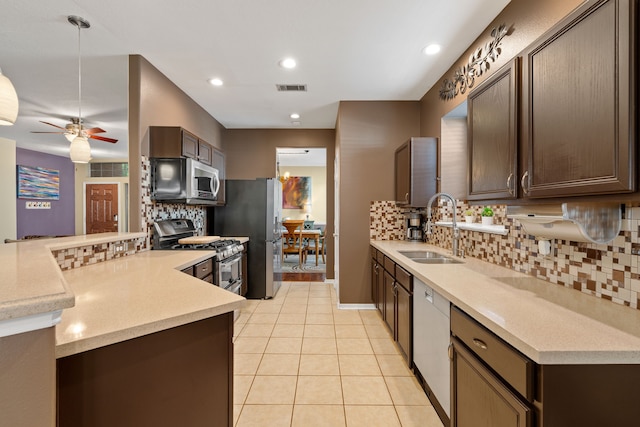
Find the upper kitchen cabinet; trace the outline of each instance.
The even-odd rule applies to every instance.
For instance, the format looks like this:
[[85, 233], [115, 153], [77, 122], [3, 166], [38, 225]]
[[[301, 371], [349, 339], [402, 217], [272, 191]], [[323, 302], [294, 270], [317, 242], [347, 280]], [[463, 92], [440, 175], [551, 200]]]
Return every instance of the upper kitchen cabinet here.
[[517, 197], [517, 185], [518, 175], [517, 170], [519, 83], [520, 74], [518, 57], [497, 71], [469, 94], [467, 106], [468, 116], [468, 200], [495, 199], [510, 199]]
[[430, 137], [412, 137], [398, 148], [395, 152], [395, 196], [397, 205], [405, 207], [425, 207], [429, 198], [437, 192], [437, 169], [438, 139]]
[[213, 162], [213, 152], [214, 148], [208, 143], [182, 128], [178, 127], [164, 127], [154, 126], [150, 128], [150, 157], [164, 157], [168, 158], [183, 157], [193, 158], [207, 165], [211, 166]]
[[636, 0], [592, 0], [586, 2], [546, 33], [523, 52], [522, 130], [523, 150], [520, 182], [524, 196], [534, 198], [622, 193], [635, 191], [636, 89], [637, 19]]

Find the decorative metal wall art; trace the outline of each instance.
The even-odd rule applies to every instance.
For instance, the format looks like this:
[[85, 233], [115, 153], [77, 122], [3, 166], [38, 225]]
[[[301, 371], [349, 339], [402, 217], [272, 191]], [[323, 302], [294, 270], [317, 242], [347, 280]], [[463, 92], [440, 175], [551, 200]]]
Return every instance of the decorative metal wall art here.
[[508, 35], [508, 29], [504, 23], [491, 31], [492, 40], [483, 47], [478, 47], [470, 57], [467, 65], [463, 66], [456, 70], [452, 79], [453, 80], [445, 79], [439, 93], [441, 99], [447, 101], [452, 99], [459, 94], [464, 94], [468, 88], [472, 88], [475, 82], [475, 77], [481, 75], [490, 68], [490, 62], [494, 62], [501, 53], [500, 43], [505, 36]]

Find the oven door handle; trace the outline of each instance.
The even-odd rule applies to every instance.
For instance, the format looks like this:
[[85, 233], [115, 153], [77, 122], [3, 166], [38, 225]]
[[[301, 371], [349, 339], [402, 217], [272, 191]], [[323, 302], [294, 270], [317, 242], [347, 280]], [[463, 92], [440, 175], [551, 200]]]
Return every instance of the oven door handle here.
[[240, 260], [241, 260], [242, 256], [242, 253], [238, 253], [233, 255], [232, 256], [219, 261], [220, 264], [223, 265], [231, 265]]

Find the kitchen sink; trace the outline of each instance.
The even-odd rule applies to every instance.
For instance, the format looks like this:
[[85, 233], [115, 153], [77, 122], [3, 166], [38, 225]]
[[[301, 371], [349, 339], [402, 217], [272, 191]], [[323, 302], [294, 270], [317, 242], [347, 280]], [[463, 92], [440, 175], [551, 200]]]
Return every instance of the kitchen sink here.
[[418, 263], [429, 264], [460, 264], [464, 261], [460, 261], [437, 252], [429, 251], [399, 251], [399, 253], [414, 261]]

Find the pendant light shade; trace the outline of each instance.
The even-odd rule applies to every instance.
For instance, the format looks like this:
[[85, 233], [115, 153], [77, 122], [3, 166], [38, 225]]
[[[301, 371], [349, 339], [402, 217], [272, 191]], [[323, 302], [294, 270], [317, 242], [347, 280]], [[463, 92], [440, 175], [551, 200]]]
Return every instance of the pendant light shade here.
[[87, 138], [83, 136], [78, 136], [70, 143], [70, 158], [72, 162], [77, 163], [88, 163], [91, 159], [90, 145]]
[[19, 106], [17, 94], [13, 85], [9, 79], [1, 73], [0, 69], [0, 125], [13, 125], [17, 118]]

